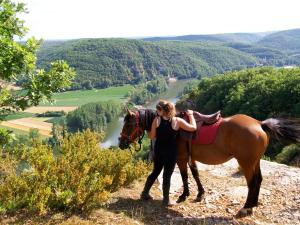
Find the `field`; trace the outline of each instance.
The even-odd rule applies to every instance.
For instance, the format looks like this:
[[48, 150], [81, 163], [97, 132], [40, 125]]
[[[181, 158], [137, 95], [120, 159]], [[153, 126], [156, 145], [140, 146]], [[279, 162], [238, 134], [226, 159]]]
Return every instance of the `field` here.
[[60, 118], [39, 118], [35, 117], [35, 113], [43, 113], [47, 111], [62, 111], [69, 112], [74, 110], [80, 106], [91, 102], [108, 101], [114, 101], [120, 103], [124, 102], [126, 99], [126, 95], [133, 87], [129, 85], [125, 85], [127, 86], [114, 87], [103, 89], [84, 90], [78, 91], [72, 91], [54, 94], [53, 98], [55, 101], [53, 104], [49, 103], [43, 103], [38, 106], [29, 108], [24, 111], [9, 115], [4, 119], [7, 121], [3, 121], [0, 126], [21, 134], [28, 132], [31, 128], [35, 128], [39, 129], [41, 135], [46, 136], [51, 136], [52, 124], [48, 122], [44, 122], [45, 120], [56, 121]]
[[76, 106], [69, 106], [65, 107], [61, 106], [37, 106], [35, 107], [31, 107], [25, 110], [24, 112], [33, 114], [38, 113], [44, 113], [48, 111], [63, 111], [67, 112], [67, 113], [76, 109], [78, 107]]
[[40, 134], [46, 136], [51, 136], [52, 126], [52, 125], [53, 124], [38, 120], [37, 120], [34, 118], [22, 118], [20, 119], [5, 121], [2, 122], [1, 125], [4, 126], [11, 128], [17, 129], [25, 131], [29, 131], [31, 128], [35, 128], [38, 129]]
[[39, 105], [41, 106], [64, 106], [62, 107], [71, 106], [79, 106], [92, 102], [105, 101], [109, 100], [121, 103], [122, 102], [127, 99], [126, 98], [125, 96], [133, 87], [129, 85], [125, 85], [125, 86], [116, 87], [112, 87], [104, 89], [83, 90], [64, 92], [55, 94], [53, 99], [55, 100], [55, 103], [51, 104], [52, 103], [43, 103]]

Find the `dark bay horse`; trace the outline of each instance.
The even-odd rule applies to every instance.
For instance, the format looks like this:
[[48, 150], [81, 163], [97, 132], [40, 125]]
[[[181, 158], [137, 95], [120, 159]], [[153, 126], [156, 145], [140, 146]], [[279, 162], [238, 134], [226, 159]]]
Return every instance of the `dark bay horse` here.
[[[223, 163], [233, 158], [237, 160], [242, 170], [247, 182], [248, 190], [247, 198], [244, 206], [236, 215], [236, 217], [242, 217], [252, 214], [252, 208], [257, 206], [260, 187], [262, 180], [262, 176], [260, 168], [260, 160], [265, 152], [271, 137], [275, 138], [276, 140], [285, 139], [292, 143], [300, 143], [300, 124], [299, 119], [293, 119], [271, 118], [263, 121], [259, 121], [246, 115], [239, 114], [223, 119], [217, 132], [216, 140], [211, 144], [204, 145], [198, 144], [192, 144], [191, 153], [191, 162], [189, 165], [193, 176], [197, 184], [198, 188], [197, 200], [200, 201], [204, 193], [204, 189], [201, 184], [196, 164], [196, 160], [205, 164], [214, 165]], [[128, 148], [130, 144], [142, 135], [145, 130], [150, 130], [152, 122], [156, 115], [156, 110], [146, 109], [134, 111], [129, 110], [124, 119], [124, 124], [118, 146], [122, 149]], [[179, 137], [177, 141], [178, 147], [178, 159], [177, 164], [181, 173], [184, 189], [177, 202], [184, 201], [189, 194], [187, 167], [189, 158], [188, 154], [186, 141]]]

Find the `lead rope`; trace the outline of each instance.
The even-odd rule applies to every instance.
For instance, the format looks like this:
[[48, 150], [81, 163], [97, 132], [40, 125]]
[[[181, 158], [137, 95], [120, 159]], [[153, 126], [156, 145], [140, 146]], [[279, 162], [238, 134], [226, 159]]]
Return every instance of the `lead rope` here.
[[145, 134], [144, 130], [142, 136], [139, 136], [139, 138], [138, 142], [140, 146], [139, 151], [141, 150], [142, 140]]

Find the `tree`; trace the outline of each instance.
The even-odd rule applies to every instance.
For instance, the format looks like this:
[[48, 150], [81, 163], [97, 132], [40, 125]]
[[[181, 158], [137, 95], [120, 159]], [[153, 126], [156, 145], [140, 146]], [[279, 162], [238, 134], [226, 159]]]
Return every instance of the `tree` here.
[[[24, 37], [28, 29], [24, 25], [24, 21], [19, 19], [18, 16], [22, 13], [27, 13], [24, 3], [14, 3], [9, 0], [0, 0], [0, 116], [12, 110], [23, 110], [28, 107], [34, 105], [38, 105], [41, 100], [46, 99], [52, 102], [52, 94], [70, 85], [75, 75], [75, 71], [64, 61], [60, 61], [52, 62], [48, 70], [41, 69], [37, 69], [36, 64], [36, 54], [42, 40], [37, 40], [33, 37], [25, 41], [21, 41]], [[16, 91], [7, 89], [5, 83], [17, 83], [19, 80], [23, 80], [21, 90]]]

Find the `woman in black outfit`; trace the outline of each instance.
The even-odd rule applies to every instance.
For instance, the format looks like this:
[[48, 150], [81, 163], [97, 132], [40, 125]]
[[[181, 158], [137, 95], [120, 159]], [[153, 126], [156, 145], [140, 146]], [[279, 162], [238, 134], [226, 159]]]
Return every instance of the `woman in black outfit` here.
[[176, 112], [175, 107], [171, 102], [160, 100], [156, 106], [158, 116], [154, 120], [152, 124], [151, 130], [148, 134], [151, 139], [155, 139], [154, 152], [154, 165], [152, 173], [148, 177], [143, 191], [141, 194], [141, 199], [146, 200], [153, 199], [149, 192], [153, 184], [159, 175], [163, 168], [164, 169], [163, 176], [163, 206], [171, 206], [175, 204], [171, 201], [170, 202], [169, 196], [170, 184], [171, 176], [174, 170], [177, 158], [177, 150], [176, 137], [179, 129], [181, 128], [188, 131], [196, 131], [196, 124], [195, 120], [193, 116], [193, 111], [189, 110], [188, 109], [187, 113], [189, 117], [190, 124], [181, 118], [175, 116]]

